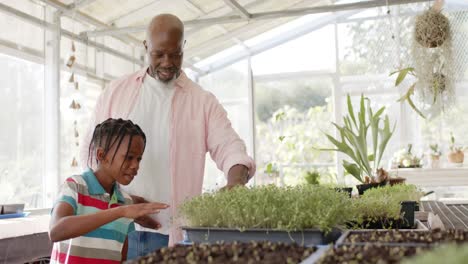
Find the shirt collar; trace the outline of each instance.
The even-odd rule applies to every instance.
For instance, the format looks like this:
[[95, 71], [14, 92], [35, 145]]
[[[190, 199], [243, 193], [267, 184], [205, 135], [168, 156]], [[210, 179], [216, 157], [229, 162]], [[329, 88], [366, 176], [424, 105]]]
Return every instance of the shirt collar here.
[[[107, 193], [97, 179], [94, 173], [90, 168], [83, 173], [83, 177], [88, 187], [88, 192], [92, 195], [101, 195]], [[117, 196], [117, 200], [120, 202], [124, 203], [126, 201], [125, 200], [118, 186], [119, 185], [115, 183], [113, 188], [114, 188], [113, 194]]]

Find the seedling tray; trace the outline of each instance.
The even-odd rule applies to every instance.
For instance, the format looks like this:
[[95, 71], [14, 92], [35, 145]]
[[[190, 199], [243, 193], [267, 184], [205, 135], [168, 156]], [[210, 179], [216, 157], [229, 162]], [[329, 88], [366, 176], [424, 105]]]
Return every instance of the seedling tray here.
[[310, 229], [299, 231], [292, 231], [290, 232], [281, 230], [257, 229], [248, 229], [241, 231], [239, 229], [229, 228], [216, 228], [194, 227], [182, 227], [182, 229], [186, 231], [188, 240], [195, 243], [210, 243], [225, 242], [227, 243], [236, 241], [240, 242], [263, 241], [290, 243], [296, 243], [303, 246], [316, 245], [324, 245], [335, 242], [341, 235], [342, 231], [337, 228], [326, 234], [318, 229]]
[[[349, 246], [353, 245], [358, 246], [362, 246], [372, 244], [376, 244], [386, 246], [401, 246], [424, 247], [432, 247], [439, 244], [448, 242], [465, 243], [468, 241], [468, 231], [456, 230], [445, 231], [437, 230], [433, 231], [427, 230], [349, 230], [344, 233], [336, 242], [336, 247], [343, 246]], [[396, 232], [401, 234], [408, 233], [415, 233], [421, 235], [427, 234], [430, 238], [430, 241], [415, 241], [403, 242], [394, 241], [390, 242], [380, 241], [369, 241], [365, 242], [361, 241], [349, 241], [348, 238], [352, 235], [367, 233], [371, 234], [375, 232], [382, 233], [382, 237], [386, 232]], [[448, 238], [451, 236], [455, 237], [452, 239]]]
[[326, 245], [322, 246], [318, 246], [316, 251], [306, 259], [301, 262], [300, 264], [314, 264], [329, 250], [330, 246], [329, 245]]

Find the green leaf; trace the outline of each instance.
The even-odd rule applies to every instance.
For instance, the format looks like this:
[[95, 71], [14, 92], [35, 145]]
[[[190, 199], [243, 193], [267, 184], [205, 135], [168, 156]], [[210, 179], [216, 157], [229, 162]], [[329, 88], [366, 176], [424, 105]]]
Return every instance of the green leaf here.
[[275, 120], [278, 121], [283, 120], [286, 114], [285, 112], [279, 112], [281, 113], [277, 113], [275, 116]]
[[383, 155], [387, 145], [394, 132], [396, 127], [396, 122], [392, 130], [390, 130], [390, 122], [388, 116], [389, 115], [386, 115], [384, 121], [384, 125], [383, 129], [379, 131], [380, 133], [380, 138], [379, 151], [377, 161], [374, 169], [378, 169]]
[[347, 172], [357, 179], [358, 181], [362, 183], [363, 181], [361, 175], [361, 170], [360, 170], [358, 165], [353, 163], [351, 163], [345, 160], [343, 160], [343, 166], [346, 172]]
[[264, 172], [269, 174], [273, 172], [273, 167], [272, 163], [268, 163], [265, 170], [266, 171]]
[[356, 119], [355, 119], [353, 107], [351, 101], [350, 95], [348, 93], [347, 97], [347, 101], [348, 111], [349, 116], [353, 122], [356, 127], [357, 127]]
[[284, 140], [285, 136], [280, 136], [278, 139], [282, 142]]
[[426, 119], [426, 118], [422, 112], [418, 109], [417, 108], [413, 102], [411, 98], [412, 97], [408, 97], [407, 99], [408, 103], [414, 111], [424, 119]]
[[415, 82], [401, 98], [396, 101], [400, 102], [404, 102], [406, 100], [412, 109], [419, 115], [423, 118], [426, 119], [426, 118], [422, 113], [415, 105], [411, 98], [411, 95], [413, 95], [417, 82], [416, 84]]
[[381, 108], [374, 114], [373, 118], [379, 118], [380, 116], [384, 111], [385, 110], [385, 106]]
[[374, 161], [375, 159], [375, 155], [374, 154], [370, 154], [369, 156], [368, 154], [368, 160], [370, 161]]
[[399, 73], [395, 82], [395, 86], [398, 86], [405, 78], [410, 71], [411, 74], [414, 70], [414, 68], [410, 67], [408, 68], [402, 69], [398, 71], [392, 72], [390, 75], [390, 76], [398, 72], [400, 72]]
[[366, 115], [365, 111], [365, 107], [364, 98], [363, 94], [361, 94], [360, 105], [360, 110], [358, 114], [359, 116], [359, 123], [360, 121], [359, 130], [361, 130], [363, 125], [364, 127], [365, 125], [365, 115]]

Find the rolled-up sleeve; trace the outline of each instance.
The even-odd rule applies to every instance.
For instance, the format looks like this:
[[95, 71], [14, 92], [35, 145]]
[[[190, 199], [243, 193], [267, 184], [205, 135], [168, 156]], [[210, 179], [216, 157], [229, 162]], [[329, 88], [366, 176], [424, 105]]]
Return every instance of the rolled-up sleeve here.
[[235, 165], [240, 164], [246, 166], [249, 171], [249, 180], [255, 173], [255, 162], [247, 153], [245, 143], [239, 136], [232, 127], [231, 123], [227, 116], [227, 112], [218, 101], [215, 96], [210, 93], [208, 96], [205, 111], [206, 111], [207, 129], [207, 146], [211, 156], [218, 168], [223, 171], [226, 177], [227, 177], [229, 170]]

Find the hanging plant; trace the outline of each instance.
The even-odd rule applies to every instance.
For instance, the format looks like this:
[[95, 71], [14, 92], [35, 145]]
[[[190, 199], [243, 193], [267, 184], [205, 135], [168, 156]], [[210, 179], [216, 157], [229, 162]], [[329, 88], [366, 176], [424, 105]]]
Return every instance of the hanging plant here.
[[398, 101], [401, 102], [407, 102], [412, 109], [420, 116], [424, 118], [428, 117], [431, 118], [446, 110], [453, 104], [454, 96], [454, 85], [456, 76], [453, 69], [452, 44], [452, 39], [449, 19], [441, 12], [443, 1], [436, 1], [433, 7], [420, 15], [416, 18], [413, 34], [412, 54], [413, 60], [412, 66], [398, 70], [390, 74], [391, 75], [398, 73], [395, 83], [396, 87], [400, 86], [408, 75], [414, 76], [416, 80], [409, 86], [404, 94]]
[[425, 47], [430, 48], [440, 47], [450, 36], [450, 27], [448, 18], [439, 11], [433, 9], [429, 9], [421, 15], [416, 18], [414, 35], [415, 33], [415, 40], [421, 45]]

